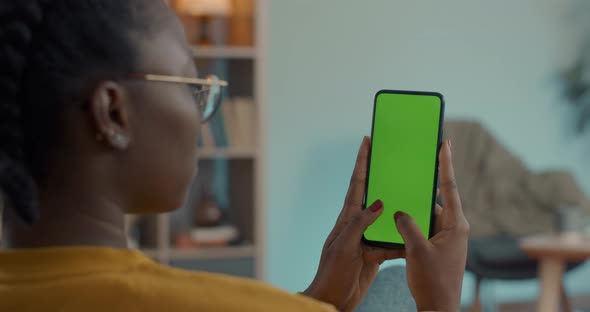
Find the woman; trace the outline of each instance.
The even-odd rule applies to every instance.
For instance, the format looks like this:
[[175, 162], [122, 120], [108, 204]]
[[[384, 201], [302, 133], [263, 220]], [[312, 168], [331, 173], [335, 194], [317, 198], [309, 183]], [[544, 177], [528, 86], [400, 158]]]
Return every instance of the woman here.
[[440, 157], [441, 192], [446, 208], [437, 207], [436, 236], [428, 242], [408, 215], [399, 213], [394, 217], [406, 243], [405, 251], [377, 249], [363, 245], [360, 240], [362, 233], [384, 210], [380, 200], [363, 210], [362, 204], [369, 139], [363, 139], [344, 207], [324, 247], [317, 275], [307, 290], [295, 296], [254, 281], [205, 273], [186, 272], [159, 265], [138, 252], [126, 249], [123, 213], [156, 213], [170, 211], [182, 205], [189, 184], [196, 171], [197, 139], [200, 123], [207, 120], [220, 102], [208, 100], [217, 83], [176, 77], [196, 77], [197, 73], [181, 25], [163, 0], [20, 0], [0, 3], [0, 69], [0, 188], [4, 196], [4, 243], [8, 249], [0, 252], [0, 311], [311, 311], [352, 310], [362, 299], [384, 260], [406, 257], [409, 286], [420, 310], [458, 311], [468, 229], [454, 181], [449, 142], [444, 145]]

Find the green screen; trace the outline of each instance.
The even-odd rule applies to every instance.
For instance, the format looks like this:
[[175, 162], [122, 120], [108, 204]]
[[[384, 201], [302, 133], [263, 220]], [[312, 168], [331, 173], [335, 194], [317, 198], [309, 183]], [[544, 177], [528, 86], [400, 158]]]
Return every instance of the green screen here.
[[376, 98], [368, 182], [366, 198], [367, 206], [379, 199], [384, 202], [384, 212], [364, 233], [366, 239], [372, 241], [403, 244], [402, 238], [397, 230], [393, 217], [396, 211], [402, 211], [410, 215], [415, 220], [426, 237], [428, 237], [433, 203], [433, 196], [439, 133], [439, 126], [442, 103], [437, 95], [426, 95], [379, 93]]

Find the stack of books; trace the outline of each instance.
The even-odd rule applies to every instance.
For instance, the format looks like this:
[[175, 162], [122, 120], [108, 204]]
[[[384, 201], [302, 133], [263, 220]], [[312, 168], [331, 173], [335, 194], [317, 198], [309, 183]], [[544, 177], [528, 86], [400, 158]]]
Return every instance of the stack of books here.
[[256, 106], [252, 98], [244, 97], [235, 97], [224, 101], [218, 114], [207, 124], [203, 125], [199, 142], [200, 146], [213, 148], [218, 147], [224, 148], [231, 147], [253, 147], [256, 143], [257, 116], [256, 111]]
[[235, 243], [238, 238], [238, 229], [232, 225], [216, 225], [218, 226], [204, 227], [198, 227], [194, 228], [188, 233], [182, 233], [177, 235], [175, 241], [175, 247], [182, 249], [187, 249], [209, 247], [222, 247]]

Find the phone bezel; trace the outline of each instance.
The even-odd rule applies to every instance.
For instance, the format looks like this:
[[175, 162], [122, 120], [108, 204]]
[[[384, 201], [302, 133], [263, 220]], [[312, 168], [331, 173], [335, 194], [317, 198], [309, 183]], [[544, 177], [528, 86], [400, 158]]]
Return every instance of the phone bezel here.
[[[371, 131], [371, 138], [374, 138], [374, 130], [377, 100], [380, 94], [400, 94], [426, 96], [437, 96], [440, 100], [440, 111], [438, 133], [437, 151], [435, 157], [435, 169], [433, 186], [431, 210], [431, 214], [428, 239], [429, 239], [434, 235], [435, 216], [434, 211], [436, 203], [438, 181], [439, 155], [443, 137], [443, 127], [445, 107], [445, 103], [443, 95], [437, 92], [423, 91], [388, 90], [384, 89], [377, 92], [374, 98], [373, 113]], [[368, 240], [363, 233], [362, 240], [365, 244], [377, 247], [393, 249], [401, 249], [406, 248], [404, 244], [393, 243], [387, 242]], [[366, 195], [368, 192], [370, 172], [370, 168], [372, 149], [372, 144], [371, 142], [367, 164], [367, 172], [365, 186], [365, 196], [363, 202], [363, 209], [367, 209]]]

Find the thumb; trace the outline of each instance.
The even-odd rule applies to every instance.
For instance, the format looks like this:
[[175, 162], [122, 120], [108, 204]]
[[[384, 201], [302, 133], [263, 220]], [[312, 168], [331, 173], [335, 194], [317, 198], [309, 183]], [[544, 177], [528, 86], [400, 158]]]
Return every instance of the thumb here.
[[422, 245], [427, 242], [426, 238], [415, 221], [409, 215], [403, 212], [399, 211], [394, 214], [396, 226], [404, 241], [406, 249], [413, 249]]
[[380, 216], [383, 211], [384, 206], [382, 200], [377, 200], [371, 205], [365, 209], [357, 213], [352, 219], [345, 230], [346, 234], [352, 236], [356, 237], [360, 237], [371, 224]]

